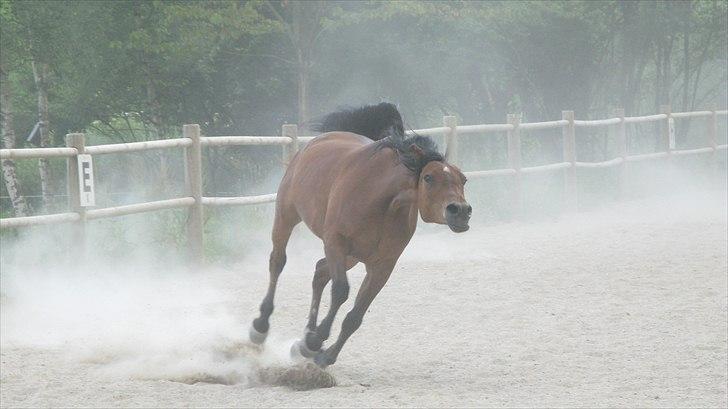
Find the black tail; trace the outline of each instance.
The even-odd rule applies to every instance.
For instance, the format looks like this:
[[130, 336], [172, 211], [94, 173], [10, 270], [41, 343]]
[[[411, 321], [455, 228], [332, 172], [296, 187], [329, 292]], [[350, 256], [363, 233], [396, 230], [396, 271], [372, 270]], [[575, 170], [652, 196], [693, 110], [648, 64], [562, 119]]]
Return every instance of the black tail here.
[[404, 136], [403, 122], [400, 114], [395, 105], [383, 102], [376, 105], [367, 105], [359, 108], [351, 109], [345, 109], [331, 113], [312, 123], [309, 127], [312, 131], [322, 133], [336, 131], [343, 131], [350, 132], [365, 136], [373, 140], [377, 141], [391, 135]]

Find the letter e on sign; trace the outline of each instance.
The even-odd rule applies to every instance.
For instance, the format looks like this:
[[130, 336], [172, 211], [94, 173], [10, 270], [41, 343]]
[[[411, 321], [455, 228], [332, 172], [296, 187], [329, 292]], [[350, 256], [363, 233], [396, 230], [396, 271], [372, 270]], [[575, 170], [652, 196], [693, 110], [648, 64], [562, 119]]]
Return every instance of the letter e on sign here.
[[95, 206], [95, 199], [94, 182], [93, 171], [92, 156], [87, 154], [79, 154], [77, 156], [78, 162], [80, 206], [85, 207]]

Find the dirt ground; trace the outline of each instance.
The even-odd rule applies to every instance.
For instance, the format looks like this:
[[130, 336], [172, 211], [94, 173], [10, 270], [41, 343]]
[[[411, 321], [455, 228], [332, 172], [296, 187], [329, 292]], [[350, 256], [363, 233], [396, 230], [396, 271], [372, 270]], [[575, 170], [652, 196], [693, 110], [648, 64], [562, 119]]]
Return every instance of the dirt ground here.
[[[387, 285], [329, 372], [337, 381], [336, 387], [300, 391], [259, 381], [257, 368], [286, 364], [287, 349], [305, 326], [313, 264], [322, 251], [301, 228], [294, 233], [280, 287], [266, 352], [257, 353], [245, 345], [248, 327], [267, 286], [267, 247], [238, 265], [211, 268], [171, 282], [167, 277], [147, 281], [140, 272], [132, 278], [99, 274], [95, 281], [53, 278], [31, 279], [3, 271], [2, 348], [0, 403], [1, 407], [293, 407], [452, 406], [505, 407], [727, 407], [727, 232], [725, 191], [682, 200], [678, 198], [637, 201], [546, 221], [474, 225], [468, 233], [456, 235], [440, 227], [420, 228]], [[351, 308], [353, 296], [342, 308], [333, 329], [336, 336], [343, 315]], [[359, 266], [349, 275], [355, 292], [363, 274]]]

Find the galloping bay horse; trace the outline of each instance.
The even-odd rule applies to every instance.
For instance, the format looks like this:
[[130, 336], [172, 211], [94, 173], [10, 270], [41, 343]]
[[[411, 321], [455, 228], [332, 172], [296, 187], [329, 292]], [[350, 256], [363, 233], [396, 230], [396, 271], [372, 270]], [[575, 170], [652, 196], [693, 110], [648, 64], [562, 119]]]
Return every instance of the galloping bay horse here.
[[[308, 322], [304, 338], [293, 345], [292, 351], [314, 360], [321, 368], [333, 364], [345, 342], [360, 325], [368, 307], [387, 281], [398, 259], [415, 232], [418, 213], [424, 222], [448, 225], [451, 230], [459, 233], [467, 230], [472, 209], [464, 197], [465, 176], [458, 168], [446, 162], [430, 138], [422, 136], [404, 137], [402, 118], [394, 104], [383, 103], [355, 109], [335, 112], [324, 117], [314, 130], [323, 132], [292, 158], [278, 190], [272, 237], [273, 246], [269, 264], [270, 280], [267, 293], [260, 307], [260, 316], [254, 320], [250, 329], [250, 340], [261, 345], [267, 336], [277, 282], [286, 262], [286, 246], [293, 228], [302, 220], [314, 234], [323, 241], [325, 257], [317, 261], [312, 284], [313, 292]], [[347, 300], [349, 293], [347, 271], [360, 262], [365, 264], [366, 273], [353, 308], [344, 318], [338, 340], [323, 351], [322, 344], [329, 337], [332, 323], [339, 308]], [[319, 304], [324, 289], [331, 279], [332, 284], [330, 309], [324, 319], [317, 324]]]

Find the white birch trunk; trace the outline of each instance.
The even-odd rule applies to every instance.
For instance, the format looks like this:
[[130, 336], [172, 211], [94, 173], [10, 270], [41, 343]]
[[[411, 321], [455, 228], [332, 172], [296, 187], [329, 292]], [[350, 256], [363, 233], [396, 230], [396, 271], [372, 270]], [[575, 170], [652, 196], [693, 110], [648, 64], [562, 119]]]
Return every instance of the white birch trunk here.
[[[13, 110], [11, 92], [6, 81], [6, 73], [0, 68], [0, 100], [1, 116], [0, 114], [2, 136], [5, 148], [12, 149], [16, 146], [16, 138], [13, 126]], [[30, 214], [30, 208], [25, 198], [22, 194], [21, 187], [17, 177], [15, 162], [11, 159], [6, 159], [1, 162], [4, 182], [16, 217], [24, 217]]]

